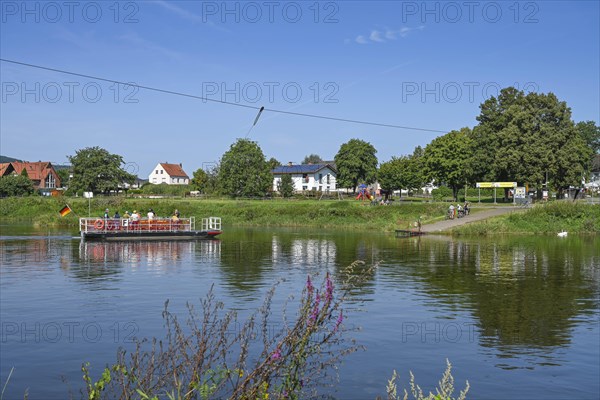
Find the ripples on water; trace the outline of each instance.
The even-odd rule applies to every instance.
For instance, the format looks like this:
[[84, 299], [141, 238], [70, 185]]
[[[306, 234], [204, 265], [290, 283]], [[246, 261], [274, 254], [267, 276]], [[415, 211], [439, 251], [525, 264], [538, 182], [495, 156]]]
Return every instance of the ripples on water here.
[[294, 294], [298, 299], [308, 274], [331, 273], [338, 284], [343, 269], [357, 259], [369, 264], [380, 262], [379, 269], [351, 294], [348, 325], [363, 327], [355, 336], [368, 350], [349, 356], [341, 368], [341, 379], [336, 396], [346, 399], [362, 399], [384, 394], [385, 386], [394, 368], [400, 373], [403, 384], [408, 382], [408, 370], [413, 370], [424, 389], [438, 381], [447, 357], [453, 362], [457, 388], [462, 388], [467, 378], [472, 384], [471, 398], [598, 398], [599, 353], [598, 299], [600, 276], [600, 241], [596, 238], [555, 238], [455, 239], [444, 237], [397, 239], [383, 235], [283, 230], [229, 230], [220, 241], [80, 242], [67, 232], [35, 233], [15, 230], [15, 236], [0, 236], [1, 277], [0, 288], [2, 330], [1, 377], [4, 382], [12, 366], [16, 367], [8, 387], [9, 398], [21, 397], [28, 387], [31, 398], [64, 398], [69, 389], [59, 380], [62, 374], [77, 391], [81, 386], [81, 362], [90, 361], [98, 369], [113, 361], [118, 346], [130, 347], [133, 337], [161, 337], [164, 333], [161, 316], [166, 298], [175, 312], [184, 312], [186, 301], [197, 302], [214, 286], [215, 296], [244, 317], [259, 307], [268, 288], [277, 283], [273, 318], [281, 318], [281, 306]]

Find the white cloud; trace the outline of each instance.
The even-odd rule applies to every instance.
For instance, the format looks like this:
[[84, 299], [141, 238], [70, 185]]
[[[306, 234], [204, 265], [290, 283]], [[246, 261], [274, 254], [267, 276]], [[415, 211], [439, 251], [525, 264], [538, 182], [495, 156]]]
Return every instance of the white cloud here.
[[382, 42], [386, 41], [381, 37], [381, 32], [377, 31], [378, 30], [373, 30], [370, 35], [369, 38], [371, 41], [378, 42]]
[[368, 42], [366, 38], [364, 36], [360, 35], [356, 37], [355, 41], [360, 44], [367, 44]]
[[403, 27], [397, 30], [386, 28], [385, 27], [385, 31], [372, 30], [368, 38], [364, 35], [360, 35], [356, 37], [355, 42], [359, 44], [366, 44], [370, 42], [375, 42], [382, 43], [398, 39], [399, 38], [405, 38], [413, 32], [417, 30], [422, 31], [426, 26], [420, 26], [415, 28], [409, 27]]

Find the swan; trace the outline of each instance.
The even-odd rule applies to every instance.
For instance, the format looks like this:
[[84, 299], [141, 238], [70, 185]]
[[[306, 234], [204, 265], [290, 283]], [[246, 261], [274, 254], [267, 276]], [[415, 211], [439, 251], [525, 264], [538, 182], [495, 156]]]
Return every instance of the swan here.
[[558, 233], [557, 236], [562, 237], [566, 237], [568, 233], [567, 231], [562, 231]]

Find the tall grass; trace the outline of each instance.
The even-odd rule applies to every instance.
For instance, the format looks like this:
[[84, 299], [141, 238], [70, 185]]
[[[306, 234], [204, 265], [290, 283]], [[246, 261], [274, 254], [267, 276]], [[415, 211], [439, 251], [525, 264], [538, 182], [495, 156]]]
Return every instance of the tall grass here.
[[[9, 198], [0, 200], [0, 218], [5, 221], [29, 221], [44, 225], [61, 225], [77, 227], [78, 216], [87, 217], [89, 205], [92, 217], [102, 215], [105, 208], [109, 208], [111, 214], [118, 210], [122, 215], [125, 210], [131, 212], [135, 209], [143, 213], [152, 207], [158, 216], [170, 216], [176, 207], [183, 216], [194, 216], [198, 218], [210, 216], [220, 216], [226, 225], [253, 226], [274, 226], [334, 228], [339, 229], [357, 229], [379, 231], [392, 231], [396, 229], [404, 229], [421, 217], [423, 224], [444, 217], [447, 206], [441, 203], [407, 203], [384, 206], [371, 206], [369, 202], [350, 200], [335, 201], [301, 200], [297, 201], [279, 200], [214, 200], [192, 199], [146, 199], [115, 197], [99, 197], [91, 200], [76, 198], [51, 198], [30, 197], [21, 199]], [[75, 211], [62, 219], [58, 212], [66, 203]]]
[[550, 203], [537, 205], [525, 212], [514, 213], [489, 219], [485, 221], [468, 224], [454, 229], [451, 233], [459, 235], [485, 235], [518, 233], [519, 234], [555, 234], [563, 230], [570, 233], [583, 234], [600, 234], [600, 206], [596, 205], [567, 201], [556, 201]]

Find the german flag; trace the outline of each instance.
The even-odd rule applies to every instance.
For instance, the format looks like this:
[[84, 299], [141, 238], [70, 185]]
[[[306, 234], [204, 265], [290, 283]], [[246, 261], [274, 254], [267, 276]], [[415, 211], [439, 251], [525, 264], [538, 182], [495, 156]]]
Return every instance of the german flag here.
[[68, 205], [64, 206], [59, 212], [62, 218], [68, 214], [72, 211]]

